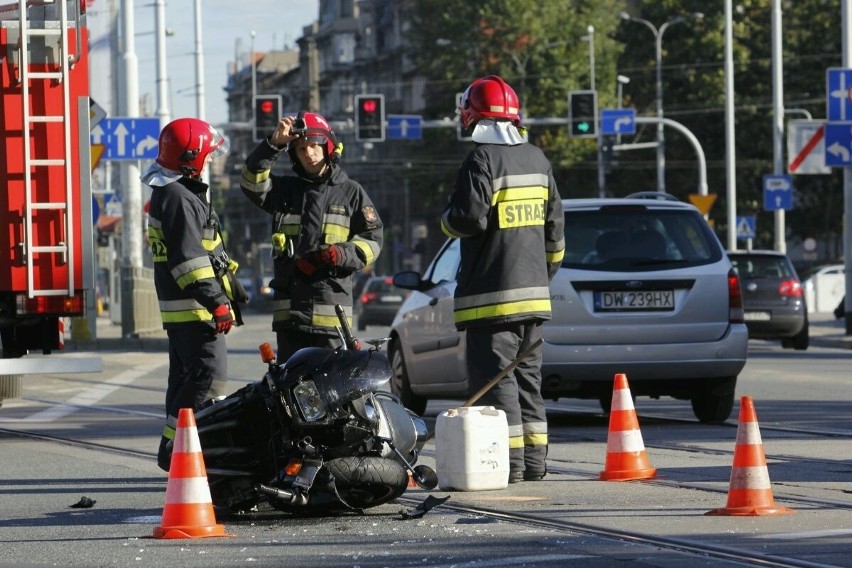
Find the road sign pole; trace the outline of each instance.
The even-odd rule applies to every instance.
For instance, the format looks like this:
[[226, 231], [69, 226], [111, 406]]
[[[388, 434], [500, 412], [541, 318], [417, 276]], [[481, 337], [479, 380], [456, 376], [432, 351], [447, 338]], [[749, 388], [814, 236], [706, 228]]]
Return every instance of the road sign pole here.
[[[784, 123], [783, 84], [782, 33], [781, 0], [773, 0], [771, 17], [772, 23], [772, 88], [774, 113], [773, 120], [773, 172], [776, 176], [784, 173], [783, 153]], [[785, 211], [777, 208], [774, 213], [775, 226], [774, 247], [778, 252], [786, 253], [785, 222]]]
[[[852, 298], [852, 171], [846, 166], [843, 170], [843, 186], [844, 204], [843, 235], [845, 270], [846, 275], [845, 284], [847, 298]], [[841, 5], [842, 35], [842, 63], [845, 68], [849, 68], [852, 63], [852, 39], [850, 35], [852, 31], [852, 0], [842, 0]], [[845, 306], [845, 323], [846, 335], [852, 335], [852, 301], [846, 301]]]

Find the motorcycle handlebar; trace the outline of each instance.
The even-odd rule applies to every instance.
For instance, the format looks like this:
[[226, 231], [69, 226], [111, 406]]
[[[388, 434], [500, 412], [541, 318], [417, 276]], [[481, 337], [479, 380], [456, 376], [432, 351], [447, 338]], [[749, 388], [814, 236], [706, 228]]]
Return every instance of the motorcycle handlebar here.
[[345, 311], [341, 305], [335, 304], [335, 310], [340, 323], [344, 342], [347, 349], [356, 350], [360, 349], [360, 345], [359, 343], [352, 333]]

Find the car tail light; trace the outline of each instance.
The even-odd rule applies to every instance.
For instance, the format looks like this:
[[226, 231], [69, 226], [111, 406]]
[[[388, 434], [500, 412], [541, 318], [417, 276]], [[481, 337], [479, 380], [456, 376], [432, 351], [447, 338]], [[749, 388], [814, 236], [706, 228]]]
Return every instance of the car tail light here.
[[378, 298], [378, 294], [375, 292], [366, 292], [362, 294], [362, 295], [360, 300], [362, 304], [366, 304], [372, 301], [376, 301]]
[[48, 315], [71, 316], [80, 316], [84, 315], [85, 309], [85, 304], [83, 292], [77, 292], [72, 296], [68, 297], [64, 296], [38, 296], [30, 299], [26, 294], [20, 294], [16, 295], [17, 315]]
[[733, 269], [729, 271], [728, 278], [729, 300], [729, 323], [744, 323], [744, 314], [739, 277]]
[[801, 298], [803, 294], [801, 283], [795, 279], [789, 279], [782, 281], [779, 285], [779, 294], [783, 297]]

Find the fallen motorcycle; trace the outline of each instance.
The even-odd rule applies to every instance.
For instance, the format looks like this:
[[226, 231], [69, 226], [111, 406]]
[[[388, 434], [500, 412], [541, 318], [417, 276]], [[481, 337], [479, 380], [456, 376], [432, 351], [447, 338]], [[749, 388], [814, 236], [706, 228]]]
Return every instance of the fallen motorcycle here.
[[268, 504], [275, 509], [293, 513], [324, 514], [375, 507], [401, 496], [408, 487], [409, 477], [421, 488], [432, 489], [437, 485], [437, 474], [426, 465], [413, 466], [430, 434], [422, 418], [405, 408], [396, 396], [386, 391], [393, 372], [382, 347], [389, 338], [365, 341], [372, 347], [363, 350], [351, 331], [342, 307], [336, 306], [342, 346], [336, 349], [306, 348], [298, 351], [286, 362], [278, 363], [268, 343], [261, 346], [261, 356], [269, 367], [263, 378], [242, 388], [223, 399], [210, 401], [196, 413], [196, 422], [214, 507], [235, 514], [250, 512]]

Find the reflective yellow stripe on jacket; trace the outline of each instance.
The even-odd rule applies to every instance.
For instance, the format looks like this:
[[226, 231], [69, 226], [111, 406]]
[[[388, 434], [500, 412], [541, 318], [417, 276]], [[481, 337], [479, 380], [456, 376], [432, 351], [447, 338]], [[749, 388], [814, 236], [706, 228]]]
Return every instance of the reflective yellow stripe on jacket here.
[[454, 317], [456, 323], [468, 322], [474, 320], [508, 316], [529, 313], [549, 313], [551, 309], [549, 287], [534, 287], [479, 294], [455, 298]]

